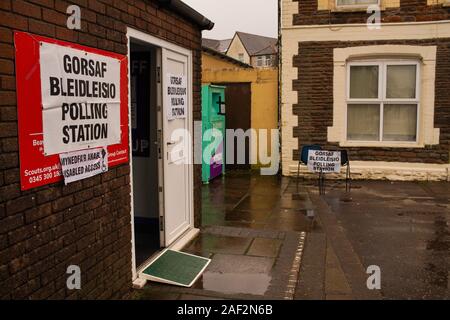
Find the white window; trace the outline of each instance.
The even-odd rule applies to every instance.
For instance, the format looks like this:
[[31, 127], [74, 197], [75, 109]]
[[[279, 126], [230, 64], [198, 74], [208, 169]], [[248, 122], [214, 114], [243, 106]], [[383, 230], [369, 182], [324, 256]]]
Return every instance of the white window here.
[[257, 59], [257, 66], [260, 67], [264, 66], [264, 57], [262, 56], [258, 56]]
[[379, 5], [380, 0], [336, 0], [336, 6], [339, 7], [366, 7], [370, 5]]
[[272, 66], [272, 60], [270, 55], [266, 55], [265, 58], [265, 66], [269, 67]]
[[386, 141], [393, 142], [418, 142], [418, 121], [420, 97], [419, 87], [420, 79], [420, 66], [417, 60], [379, 60], [375, 61], [355, 62], [348, 63], [347, 78], [347, 141], [382, 142]]
[[244, 54], [243, 53], [239, 53], [238, 57], [239, 61], [244, 62]]

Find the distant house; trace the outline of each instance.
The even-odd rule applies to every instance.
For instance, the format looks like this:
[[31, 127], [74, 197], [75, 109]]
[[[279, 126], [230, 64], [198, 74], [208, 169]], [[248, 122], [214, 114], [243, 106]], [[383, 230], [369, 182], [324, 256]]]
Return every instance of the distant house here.
[[264, 68], [277, 67], [278, 63], [277, 61], [278, 53], [278, 40], [274, 38], [257, 35], [241, 32], [236, 32], [233, 39], [223, 40], [203, 39], [203, 46], [213, 50], [227, 55], [244, 63], [251, 65], [256, 68]]

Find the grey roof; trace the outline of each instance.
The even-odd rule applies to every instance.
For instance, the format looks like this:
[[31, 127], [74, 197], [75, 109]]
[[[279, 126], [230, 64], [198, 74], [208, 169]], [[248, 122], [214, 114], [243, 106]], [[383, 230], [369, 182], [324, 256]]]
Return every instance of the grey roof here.
[[202, 46], [205, 47], [206, 47], [221, 53], [226, 53], [230, 44], [232, 40], [233, 39], [219, 40], [203, 38], [202, 41]]
[[247, 51], [250, 56], [261, 55], [277, 54], [278, 50], [277, 44], [279, 39], [274, 38], [245, 33], [243, 32], [236, 32], [236, 34], [240, 39]]
[[226, 55], [226, 54], [218, 52], [218, 51], [205, 46], [202, 47], [203, 52], [205, 52], [209, 54], [217, 57], [223, 60], [227, 61], [236, 65], [243, 68], [254, 68], [250, 65], [245, 63]]

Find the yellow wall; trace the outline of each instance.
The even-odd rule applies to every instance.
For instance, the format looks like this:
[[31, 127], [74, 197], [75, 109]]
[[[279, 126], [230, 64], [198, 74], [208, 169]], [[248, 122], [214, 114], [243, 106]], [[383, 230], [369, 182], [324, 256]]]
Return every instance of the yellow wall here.
[[[256, 130], [261, 129], [278, 129], [278, 68], [255, 69], [251, 68], [247, 69], [207, 53], [202, 53], [202, 84], [217, 83], [242, 83], [244, 82], [251, 83], [251, 98], [252, 102], [251, 111], [251, 127]], [[261, 145], [260, 147], [265, 153], [269, 147], [268, 155], [270, 152], [270, 136], [268, 136], [269, 144], [266, 146]]]

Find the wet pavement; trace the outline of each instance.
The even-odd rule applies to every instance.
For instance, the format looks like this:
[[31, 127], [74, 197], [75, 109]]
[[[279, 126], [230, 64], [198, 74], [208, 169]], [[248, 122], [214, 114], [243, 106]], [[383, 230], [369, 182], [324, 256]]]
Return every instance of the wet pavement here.
[[242, 227], [257, 229], [288, 231], [311, 231], [314, 227], [314, 219], [310, 219], [307, 215], [307, 210], [313, 209], [312, 203], [309, 202], [306, 190], [302, 192], [289, 188], [289, 179], [279, 177], [252, 175], [247, 173], [231, 172], [225, 178], [213, 181], [203, 189], [203, 206], [202, 217], [204, 226], [215, 225]]
[[[151, 282], [138, 296], [143, 299], [200, 299], [209, 298], [232, 299], [293, 299], [297, 283], [305, 239], [305, 232], [313, 230], [315, 223], [314, 218], [308, 217], [304, 199], [295, 199], [289, 194], [284, 193], [290, 181], [279, 177], [265, 177], [239, 172], [228, 172], [225, 178], [215, 180], [203, 187], [202, 211], [203, 225], [200, 235], [182, 251], [210, 258], [212, 262], [192, 288], [179, 288]], [[304, 198], [308, 195], [303, 193]]]
[[[449, 253], [450, 183], [426, 183], [354, 182], [351, 194], [346, 194], [343, 185], [329, 182], [326, 196], [319, 196], [315, 182], [306, 182], [288, 178], [260, 176], [241, 172], [228, 172], [225, 178], [215, 180], [203, 187], [202, 211], [203, 226], [200, 234], [184, 251], [213, 259], [203, 275], [191, 289], [151, 283], [136, 295], [141, 299], [319, 299], [402, 299], [415, 298], [436, 299], [449, 298]], [[374, 264], [381, 268], [382, 290], [368, 290], [366, 268]]]
[[339, 222], [364, 266], [375, 265], [381, 267], [382, 285], [381, 294], [383, 298], [396, 299], [448, 299], [450, 295], [449, 279], [450, 265], [450, 232], [449, 228], [450, 214], [450, 183], [372, 182], [357, 182], [349, 197], [344, 197], [341, 190], [330, 190], [324, 199]]

